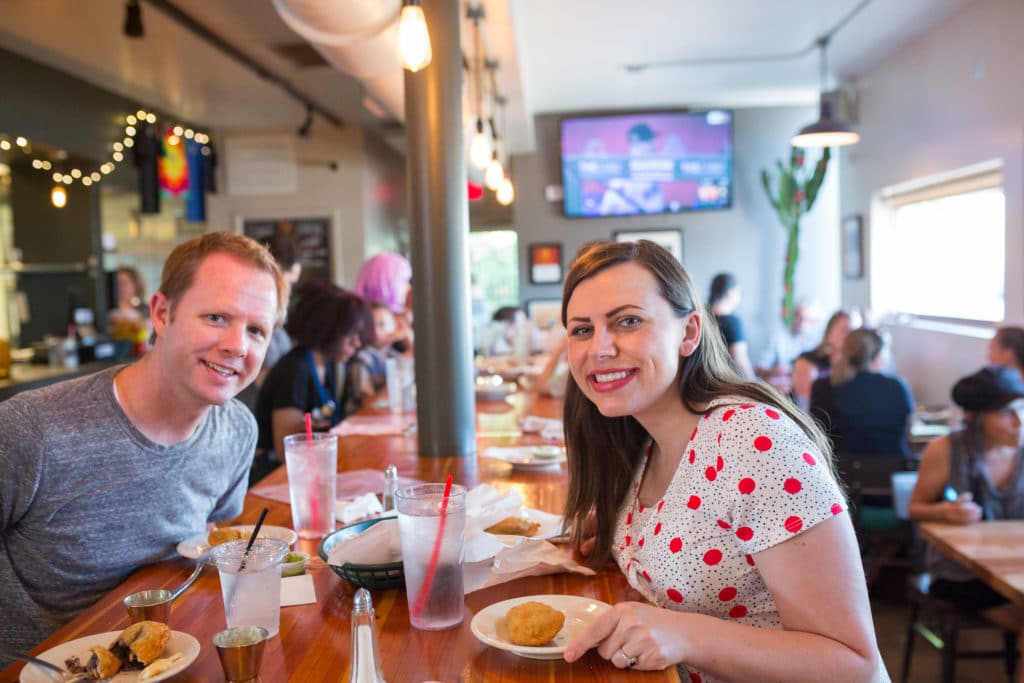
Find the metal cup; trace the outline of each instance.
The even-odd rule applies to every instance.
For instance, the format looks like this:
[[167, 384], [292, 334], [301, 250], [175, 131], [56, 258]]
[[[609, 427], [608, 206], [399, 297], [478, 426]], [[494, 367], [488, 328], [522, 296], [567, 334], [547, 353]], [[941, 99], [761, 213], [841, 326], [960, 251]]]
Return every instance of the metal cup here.
[[124, 606], [128, 613], [131, 623], [136, 623], [142, 621], [154, 621], [166, 624], [168, 622], [171, 604], [174, 596], [171, 591], [163, 589], [156, 589], [137, 592], [126, 597], [123, 601]]
[[234, 683], [246, 683], [258, 681], [268, 630], [257, 626], [238, 626], [221, 631], [212, 637], [213, 642], [216, 647], [227, 681]]

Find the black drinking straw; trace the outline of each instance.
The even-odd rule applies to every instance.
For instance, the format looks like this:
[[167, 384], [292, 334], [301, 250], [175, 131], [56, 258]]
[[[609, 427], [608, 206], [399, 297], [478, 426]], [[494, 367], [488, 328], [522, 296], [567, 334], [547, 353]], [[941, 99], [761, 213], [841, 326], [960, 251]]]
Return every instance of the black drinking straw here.
[[268, 508], [264, 506], [252, 532], [240, 563], [239, 568], [239, 573], [244, 570], [246, 559], [253, 545], [268, 512]]

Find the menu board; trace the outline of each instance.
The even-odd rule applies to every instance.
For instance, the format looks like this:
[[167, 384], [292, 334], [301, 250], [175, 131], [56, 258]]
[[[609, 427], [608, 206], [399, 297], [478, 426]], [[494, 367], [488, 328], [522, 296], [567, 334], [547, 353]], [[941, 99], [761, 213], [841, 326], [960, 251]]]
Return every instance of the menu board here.
[[309, 218], [265, 219], [246, 219], [243, 223], [243, 231], [245, 235], [262, 242], [279, 233], [295, 241], [299, 260], [302, 265], [302, 280], [315, 279], [332, 280], [330, 232], [331, 228], [331, 220], [327, 217]]

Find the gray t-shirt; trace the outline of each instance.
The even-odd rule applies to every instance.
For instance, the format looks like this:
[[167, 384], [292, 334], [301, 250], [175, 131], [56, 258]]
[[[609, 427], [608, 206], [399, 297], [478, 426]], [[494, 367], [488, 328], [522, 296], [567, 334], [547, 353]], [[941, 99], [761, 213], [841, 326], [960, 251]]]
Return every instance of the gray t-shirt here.
[[255, 419], [238, 401], [210, 408], [192, 436], [184, 442], [167, 447], [151, 442], [133, 425], [115, 400], [112, 381], [119, 368], [111, 369], [15, 396], [0, 403], [0, 616], [0, 668], [9, 663], [9, 654], [26, 651], [116, 586], [138, 568], [175, 556], [176, 543], [204, 529], [207, 522], [231, 519], [241, 512], [257, 435]]

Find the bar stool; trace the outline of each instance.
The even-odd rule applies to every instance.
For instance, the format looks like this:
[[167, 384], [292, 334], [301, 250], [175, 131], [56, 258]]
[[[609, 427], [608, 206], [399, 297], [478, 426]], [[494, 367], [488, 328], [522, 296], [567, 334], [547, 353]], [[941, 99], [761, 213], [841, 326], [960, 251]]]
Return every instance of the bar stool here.
[[[955, 664], [957, 659], [1003, 658], [1008, 681], [1013, 683], [1017, 664], [1016, 635], [1004, 630], [975, 614], [961, 610], [954, 603], [934, 597], [929, 593], [931, 578], [928, 573], [909, 575], [907, 583], [907, 594], [911, 604], [910, 618], [908, 622], [900, 682], [905, 683], [909, 680], [910, 665], [916, 635], [920, 635], [924, 640], [941, 652], [941, 683], [955, 683]], [[1003, 650], [979, 650], [961, 651], [958, 646], [959, 633], [964, 629], [999, 629], [1003, 637]]]

